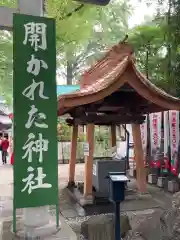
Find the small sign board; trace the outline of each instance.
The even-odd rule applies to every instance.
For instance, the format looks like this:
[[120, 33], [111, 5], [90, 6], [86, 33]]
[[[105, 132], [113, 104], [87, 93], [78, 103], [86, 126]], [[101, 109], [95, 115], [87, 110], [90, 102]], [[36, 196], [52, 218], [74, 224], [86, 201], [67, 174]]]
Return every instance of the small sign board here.
[[110, 175], [110, 179], [113, 181], [126, 182], [130, 181], [129, 180], [125, 175]]
[[84, 144], [84, 156], [89, 156], [89, 143], [87, 142], [85, 143]]

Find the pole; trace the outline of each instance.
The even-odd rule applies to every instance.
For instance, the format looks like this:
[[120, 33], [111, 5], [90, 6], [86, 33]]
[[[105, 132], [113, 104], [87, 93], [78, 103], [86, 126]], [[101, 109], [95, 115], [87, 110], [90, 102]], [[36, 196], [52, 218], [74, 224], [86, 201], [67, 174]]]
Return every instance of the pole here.
[[115, 202], [115, 240], [121, 240], [120, 227], [120, 202]]
[[125, 131], [127, 138], [126, 154], [126, 159], [127, 157], [126, 162], [126, 170], [129, 170], [130, 169], [129, 160], [129, 153], [130, 139], [130, 134], [128, 130], [127, 129], [125, 124], [125, 126], [123, 125], [122, 125]]
[[44, 0], [18, 0], [18, 8], [20, 13], [29, 15], [38, 16], [43, 16], [44, 14]]

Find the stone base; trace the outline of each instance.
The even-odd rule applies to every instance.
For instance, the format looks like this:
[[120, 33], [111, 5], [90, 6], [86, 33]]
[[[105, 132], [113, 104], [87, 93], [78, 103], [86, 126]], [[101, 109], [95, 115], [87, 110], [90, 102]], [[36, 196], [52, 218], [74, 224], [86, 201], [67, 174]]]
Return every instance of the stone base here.
[[85, 196], [80, 199], [80, 204], [83, 206], [88, 205], [92, 205], [94, 201], [94, 199], [92, 195], [87, 195], [89, 196]]
[[148, 183], [153, 184], [157, 184], [157, 175], [155, 174], [149, 174], [148, 177]]
[[[113, 240], [115, 239], [114, 232], [115, 221], [114, 214], [110, 214], [104, 215], [103, 214], [101, 215], [93, 216], [88, 219], [88, 220], [83, 222], [81, 226], [81, 232], [85, 239], [102, 240]], [[121, 237], [123, 237], [124, 238], [127, 234], [129, 230], [131, 230], [130, 222], [128, 216], [124, 215], [120, 215], [120, 221]]]
[[75, 187], [75, 182], [73, 180], [72, 182], [68, 182], [68, 183], [67, 187], [70, 188]]
[[137, 195], [138, 199], [151, 199], [152, 197], [151, 193], [150, 195], [149, 192], [143, 192], [145, 193], [140, 192], [139, 191]]
[[164, 188], [166, 177], [158, 177], [157, 184], [158, 187], [163, 188]]
[[178, 192], [179, 190], [179, 186], [178, 182], [174, 180], [170, 180], [169, 182], [168, 180], [168, 191], [172, 193]]
[[[17, 222], [17, 233], [16, 231], [15, 236], [19, 237], [21, 239], [27, 239], [25, 238], [29, 237], [33, 239], [44, 239], [45, 237], [49, 237], [53, 235], [56, 235], [61, 229], [61, 227], [57, 228], [56, 226], [56, 222], [52, 221], [52, 220], [48, 222], [50, 223], [43, 226], [37, 227], [24, 227], [24, 223], [22, 219], [18, 221]], [[13, 234], [12, 226], [11, 229], [11, 230]]]

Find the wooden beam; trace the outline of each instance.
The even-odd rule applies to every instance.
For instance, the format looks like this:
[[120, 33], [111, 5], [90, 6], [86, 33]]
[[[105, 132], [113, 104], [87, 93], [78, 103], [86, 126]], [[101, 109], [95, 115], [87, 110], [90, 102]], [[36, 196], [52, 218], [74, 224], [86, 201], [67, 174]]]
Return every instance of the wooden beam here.
[[85, 125], [91, 123], [98, 125], [115, 125], [133, 123], [140, 123], [140, 124], [145, 120], [145, 116], [138, 115], [136, 116], [130, 116], [114, 115], [107, 115], [87, 114], [86, 116], [82, 116], [77, 118], [71, 118], [66, 119], [67, 124], [72, 125]]
[[71, 110], [70, 113], [71, 117], [76, 118], [74, 117], [85, 116], [86, 114], [86, 112], [93, 113], [94, 113], [98, 112], [99, 106], [100, 108], [103, 102], [103, 100], [102, 100], [100, 101], [99, 101], [95, 103], [86, 105], [80, 106]]
[[85, 166], [84, 183], [84, 195], [85, 197], [92, 196], [92, 174], [93, 162], [94, 144], [94, 124], [88, 124], [87, 127], [87, 142], [89, 145], [89, 156], [85, 156]]
[[153, 112], [160, 111], [162, 108], [138, 95], [136, 92], [132, 93], [128, 96], [127, 93], [121, 93], [116, 92], [102, 100], [91, 104], [87, 104], [82, 106], [78, 106], [78, 107], [73, 109], [71, 113], [71, 115], [73, 118], [82, 116], [86, 114], [87, 113], [93, 113], [97, 112], [102, 113], [110, 113], [122, 114], [122, 115], [128, 112], [129, 114], [133, 115], [137, 115], [137, 114], [141, 115]]
[[[80, 108], [78, 107], [74, 109], [70, 112], [71, 117], [74, 118], [81, 118], [82, 116], [86, 116], [86, 114], [89, 114], [102, 113], [110, 115], [108, 114], [124, 115], [128, 114], [133, 116], [134, 115], [142, 115], [147, 114], [153, 112], [157, 112], [162, 110], [162, 108], [152, 103], [142, 104], [144, 103], [139, 103], [138, 106], [129, 106], [116, 104], [114, 105], [106, 104], [98, 105], [94, 105], [91, 107], [87, 106], [83, 107], [81, 106]], [[164, 109], [164, 111], [166, 110], [168, 109]]]
[[[148, 102], [148, 101], [140, 96], [137, 95], [137, 93], [130, 94], [126, 93], [113, 93], [115, 94], [108, 96], [110, 97], [105, 98], [104, 103], [102, 104], [109, 106], [139, 106], [141, 104], [147, 104]], [[117, 100], [118, 98], [118, 102]]]
[[71, 143], [71, 150], [69, 164], [69, 180], [68, 185], [70, 186], [74, 185], [75, 181], [74, 182], [75, 176], [75, 171], [76, 159], [77, 143], [78, 130], [78, 126], [73, 126], [72, 136]]
[[116, 125], [111, 125], [111, 146], [114, 147], [116, 146]]
[[136, 165], [137, 180], [137, 184], [139, 192], [144, 193], [146, 192], [146, 170], [144, 166], [143, 152], [141, 136], [140, 128], [140, 124], [132, 124], [132, 130], [134, 146], [134, 150]]

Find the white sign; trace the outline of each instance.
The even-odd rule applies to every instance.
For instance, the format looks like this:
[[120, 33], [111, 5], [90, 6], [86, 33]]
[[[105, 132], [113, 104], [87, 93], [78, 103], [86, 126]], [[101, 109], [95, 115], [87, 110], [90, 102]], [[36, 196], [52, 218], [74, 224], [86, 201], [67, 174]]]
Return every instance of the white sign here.
[[89, 143], [84, 143], [84, 156], [89, 156]]
[[168, 113], [169, 115], [168, 111], [165, 111], [164, 114], [164, 163], [166, 171], [168, 168], [169, 170], [170, 162], [168, 149], [169, 145], [170, 138], [169, 140], [170, 137], [169, 132], [170, 134], [169, 125], [169, 120]]
[[170, 129], [170, 137], [171, 155], [171, 171], [174, 175], [178, 175], [178, 156], [179, 138], [179, 112], [177, 111], [169, 111], [169, 115]]
[[142, 144], [144, 155], [144, 157], [146, 157], [147, 147], [147, 114], [144, 122], [144, 124], [143, 122], [140, 126], [141, 134]]
[[160, 112], [156, 112], [158, 113], [154, 113], [150, 114], [150, 128], [151, 146], [151, 165], [154, 167], [160, 167], [161, 163], [160, 162], [159, 156], [160, 152], [161, 140], [161, 129], [162, 113]]
[[113, 181], [117, 181], [126, 182], [130, 180], [124, 175], [110, 175], [111, 180]]

